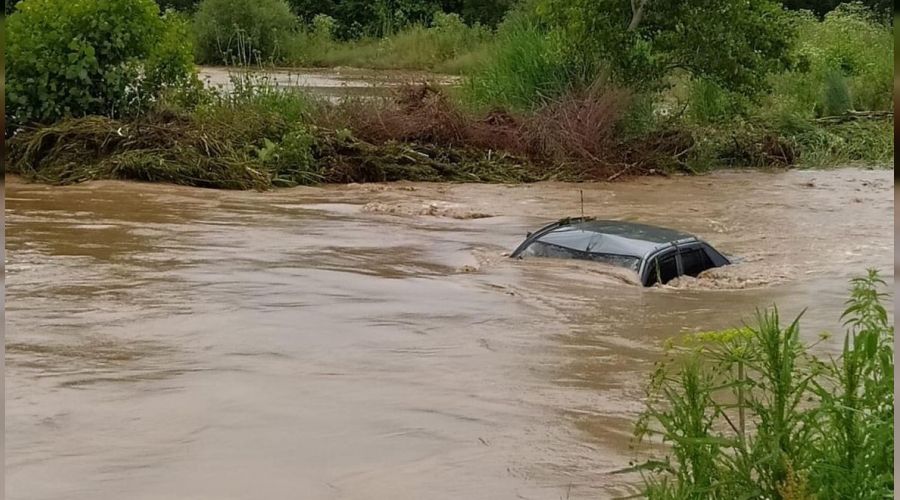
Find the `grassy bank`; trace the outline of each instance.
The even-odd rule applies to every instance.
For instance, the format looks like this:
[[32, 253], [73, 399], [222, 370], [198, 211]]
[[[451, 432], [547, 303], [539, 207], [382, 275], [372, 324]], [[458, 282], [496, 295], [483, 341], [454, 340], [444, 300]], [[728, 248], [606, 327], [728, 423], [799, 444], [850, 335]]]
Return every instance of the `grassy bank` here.
[[8, 141], [8, 170], [35, 181], [62, 184], [98, 179], [127, 179], [229, 189], [257, 189], [304, 184], [410, 180], [462, 182], [608, 181], [646, 174], [698, 173], [721, 167], [766, 167], [889, 162], [893, 156], [891, 119], [848, 116], [839, 120], [797, 124], [794, 135], [779, 135], [779, 131], [748, 121], [727, 128], [659, 122], [641, 131], [628, 114], [634, 97], [626, 90], [597, 85], [550, 100], [529, 111], [480, 110], [461, 105], [440, 88], [425, 84], [400, 88], [392, 97], [380, 99], [346, 99], [336, 104], [298, 90], [274, 89], [252, 73], [234, 77], [234, 93], [192, 92], [189, 104], [178, 93], [158, 101], [152, 109], [135, 117], [118, 119], [99, 116], [65, 119], [46, 126], [23, 129]]
[[[600, 81], [629, 89], [632, 95], [620, 132], [640, 135], [654, 130], [677, 130], [692, 135], [696, 147], [681, 158], [686, 171], [703, 171], [720, 166], [790, 166], [822, 167], [851, 164], [888, 167], [893, 166], [892, 79], [892, 29], [860, 3], [844, 4], [820, 19], [804, 11], [779, 13], [782, 29], [766, 34], [782, 46], [746, 80], [717, 63], [707, 65], [693, 58], [683, 59], [683, 51], [710, 50], [703, 39], [683, 46], [686, 34], [672, 39], [660, 34], [666, 20], [662, 18], [642, 37], [607, 32], [621, 29], [610, 20], [617, 2], [602, 2], [609, 11], [578, 5], [557, 16], [545, 13], [554, 0], [535, 1], [514, 12], [500, 25], [488, 60], [476, 69], [464, 87], [464, 100], [481, 110], [498, 106], [527, 112], [548, 100]], [[723, 25], [719, 38], [735, 46], [719, 58], [742, 57], [734, 66], [746, 69], [762, 48], [755, 46], [772, 17], [780, 11], [768, 11], [745, 40], [737, 30], [739, 20]], [[592, 24], [579, 21], [596, 16]], [[684, 30], [709, 28], [701, 24]]]

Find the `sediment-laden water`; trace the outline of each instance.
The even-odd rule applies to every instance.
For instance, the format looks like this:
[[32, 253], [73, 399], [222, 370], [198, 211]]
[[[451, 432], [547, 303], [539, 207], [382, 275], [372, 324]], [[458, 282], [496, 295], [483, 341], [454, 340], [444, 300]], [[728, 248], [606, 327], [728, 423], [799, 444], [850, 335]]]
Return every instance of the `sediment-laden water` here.
[[[30, 185], [13, 178], [6, 183], [7, 248], [6, 433], [8, 499], [14, 500], [73, 499], [400, 499], [605, 498], [632, 493], [634, 476], [614, 474], [636, 456], [629, 446], [632, 422], [641, 407], [642, 386], [666, 339], [688, 332], [737, 325], [757, 308], [778, 303], [784, 316], [792, 317], [807, 307], [802, 333], [812, 340], [822, 329], [837, 332], [849, 277], [879, 266], [892, 284], [893, 189], [890, 171], [843, 170], [775, 173], [727, 172], [692, 178], [649, 178], [616, 184], [452, 185], [406, 184], [333, 186], [257, 192], [226, 192], [134, 183], [98, 182], [68, 187]], [[652, 289], [641, 288], [626, 274], [583, 263], [543, 260], [513, 261], [504, 257], [533, 227], [580, 212], [583, 189], [585, 214], [669, 226], [695, 233], [742, 262], [697, 279]]]
[[248, 72], [239, 68], [206, 66], [199, 68], [199, 78], [209, 88], [231, 91], [233, 87], [233, 79], [248, 75], [252, 76], [251, 83], [263, 84], [282, 89], [299, 89], [321, 97], [332, 99], [354, 96], [380, 96], [389, 95], [392, 89], [398, 86], [428, 82], [439, 85], [455, 85], [462, 81], [460, 77], [420, 71], [404, 70], [380, 70], [349, 68], [321, 68], [317, 69], [303, 68], [258, 68]]

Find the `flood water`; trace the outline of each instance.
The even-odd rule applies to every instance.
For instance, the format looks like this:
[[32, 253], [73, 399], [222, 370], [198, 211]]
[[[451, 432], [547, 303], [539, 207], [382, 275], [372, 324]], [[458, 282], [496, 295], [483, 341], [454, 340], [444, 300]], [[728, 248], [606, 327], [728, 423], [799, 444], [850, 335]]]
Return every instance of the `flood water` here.
[[[688, 332], [738, 325], [758, 308], [776, 303], [790, 319], [807, 306], [802, 335], [813, 340], [822, 329], [837, 332], [848, 279], [875, 265], [893, 285], [893, 192], [891, 172], [847, 169], [834, 171], [728, 172], [693, 178], [648, 178], [612, 184], [455, 185], [445, 184], [349, 185], [256, 192], [228, 192], [136, 183], [98, 182], [68, 187], [34, 186], [13, 178], [6, 183], [7, 249], [7, 492], [9, 500], [76, 499], [506, 499], [608, 498], [634, 493], [633, 476], [614, 473], [637, 455], [629, 446], [633, 420], [641, 408], [642, 387], [666, 339]], [[700, 279], [648, 290], [632, 284], [630, 277], [589, 264], [547, 260], [513, 261], [504, 257], [528, 231], [554, 219], [581, 213], [580, 189], [586, 214], [669, 226], [696, 233], [741, 262]]]
[[397, 86], [427, 82], [439, 85], [454, 85], [461, 82], [460, 77], [413, 70], [381, 70], [350, 68], [258, 68], [248, 72], [232, 67], [203, 66], [199, 68], [199, 78], [207, 87], [229, 91], [233, 89], [232, 78], [244, 75], [252, 75], [256, 83], [263, 84], [282, 89], [300, 89], [328, 99], [337, 99], [350, 96], [359, 97], [387, 96]]

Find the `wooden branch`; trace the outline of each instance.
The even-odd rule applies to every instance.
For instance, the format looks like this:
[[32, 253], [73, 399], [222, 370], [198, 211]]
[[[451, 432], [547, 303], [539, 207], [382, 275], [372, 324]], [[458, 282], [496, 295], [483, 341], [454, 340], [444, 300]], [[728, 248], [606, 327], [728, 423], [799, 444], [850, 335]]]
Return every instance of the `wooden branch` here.
[[893, 116], [893, 111], [870, 111], [866, 112], [862, 111], [849, 111], [843, 115], [831, 116], [823, 117], [813, 120], [815, 123], [832, 124], [837, 124], [856, 120], [888, 118]]
[[641, 21], [643, 17], [645, 8], [649, 1], [650, 0], [631, 0], [632, 12], [632, 18], [627, 30], [628, 31], [632, 31], [636, 30]]
[[628, 164], [623, 168], [619, 171], [615, 173], [607, 178], [607, 182], [610, 182], [618, 178], [637, 165], [637, 163], [630, 163], [632, 164]]

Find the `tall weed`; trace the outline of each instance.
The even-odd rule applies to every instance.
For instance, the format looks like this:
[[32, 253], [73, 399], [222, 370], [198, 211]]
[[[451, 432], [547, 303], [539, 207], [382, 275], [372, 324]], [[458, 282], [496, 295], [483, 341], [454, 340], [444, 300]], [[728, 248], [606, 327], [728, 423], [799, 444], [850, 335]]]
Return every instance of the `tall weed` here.
[[636, 424], [636, 437], [643, 439], [655, 435], [671, 445], [670, 454], [644, 477], [645, 493], [651, 498], [666, 499], [699, 498], [887, 498], [893, 491], [893, 329], [882, 303], [884, 282], [871, 269], [866, 276], [855, 279], [843, 318], [847, 327], [842, 355], [822, 361], [812, 351], [813, 346], [800, 341], [799, 317], [785, 327], [776, 309], [758, 313], [756, 326], [690, 336], [658, 367], [649, 386], [647, 408]]
[[465, 93], [468, 99], [476, 105], [486, 108], [499, 107], [520, 110], [534, 109], [551, 98], [561, 95], [574, 85], [585, 82], [576, 73], [566, 59], [565, 41], [560, 33], [547, 31], [525, 16], [512, 16], [499, 28], [497, 39], [492, 47], [489, 61], [473, 75], [467, 84]]
[[762, 116], [771, 118], [787, 114], [797, 114], [802, 117], [827, 116], [841, 114], [850, 109], [861, 111], [887, 111], [892, 105], [893, 62], [888, 55], [892, 50], [893, 34], [890, 27], [882, 23], [862, 3], [855, 2], [842, 5], [827, 15], [821, 22], [808, 13], [795, 15], [794, 25], [798, 35], [793, 55], [796, 64], [794, 70], [772, 77], [773, 91], [763, 102], [759, 110]]
[[[285, 53], [284, 62], [294, 65], [307, 66], [348, 66], [380, 69], [384, 68], [401, 69], [435, 69], [451, 61], [456, 62], [442, 67], [457, 72], [465, 72], [470, 65], [465, 62], [467, 55], [482, 48], [491, 36], [490, 30], [479, 25], [466, 25], [458, 15], [437, 12], [430, 26], [412, 24], [384, 38], [363, 38], [358, 40], [342, 41], [334, 39], [333, 32], [324, 26], [325, 16], [317, 16], [310, 27], [286, 38], [283, 42]], [[316, 20], [323, 21], [317, 25]]]

